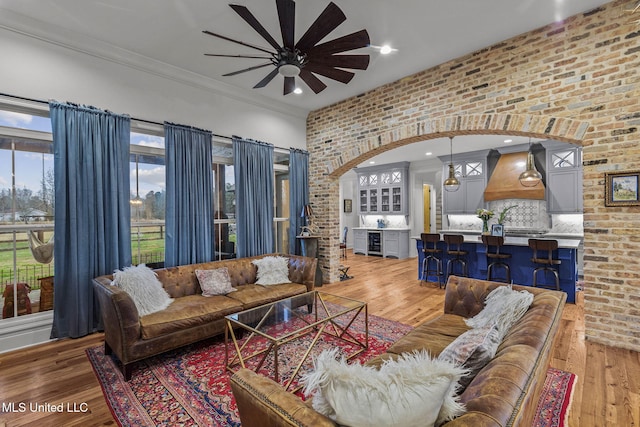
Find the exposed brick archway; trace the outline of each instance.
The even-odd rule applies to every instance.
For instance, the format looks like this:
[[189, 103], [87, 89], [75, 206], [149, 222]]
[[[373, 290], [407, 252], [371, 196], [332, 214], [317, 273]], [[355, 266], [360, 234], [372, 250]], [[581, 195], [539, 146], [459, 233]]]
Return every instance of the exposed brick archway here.
[[348, 150], [341, 151], [339, 155], [319, 167], [326, 167], [326, 174], [333, 179], [337, 179], [351, 169], [366, 160], [389, 150], [420, 141], [444, 137], [464, 135], [506, 135], [529, 136], [536, 138], [551, 139], [580, 145], [589, 127], [589, 122], [567, 118], [538, 115], [516, 114], [482, 114], [480, 115], [458, 115], [441, 117], [434, 119], [421, 121], [411, 125], [400, 125], [373, 137], [362, 141]]
[[460, 135], [515, 135], [556, 140], [580, 145], [589, 127], [589, 122], [573, 119], [541, 115], [489, 114], [480, 115], [457, 115], [422, 121], [412, 125], [403, 125], [392, 128], [378, 135], [358, 143], [347, 150], [342, 150], [328, 162], [324, 164], [311, 162], [311, 176], [322, 176], [322, 179], [312, 182], [310, 186], [312, 198], [321, 197], [325, 202], [314, 204], [321, 240], [320, 259], [325, 281], [333, 282], [338, 280], [339, 254], [339, 208], [339, 187], [338, 180], [342, 175], [367, 159], [398, 147], [425, 140]]

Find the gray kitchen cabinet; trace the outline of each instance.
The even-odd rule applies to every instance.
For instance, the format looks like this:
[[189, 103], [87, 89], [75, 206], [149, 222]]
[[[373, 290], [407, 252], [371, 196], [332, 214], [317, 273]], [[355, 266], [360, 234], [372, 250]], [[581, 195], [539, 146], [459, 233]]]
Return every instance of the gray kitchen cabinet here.
[[353, 245], [353, 252], [356, 253], [367, 255], [368, 231], [365, 229], [353, 229], [354, 244]]
[[361, 214], [404, 215], [408, 215], [409, 209], [408, 198], [409, 162], [400, 162], [391, 164], [361, 168], [355, 168], [358, 175], [358, 212]]
[[582, 169], [581, 148], [570, 144], [551, 141], [547, 141], [543, 143], [546, 150], [546, 187], [547, 208], [548, 212], [553, 214], [572, 213], [583, 213]]
[[400, 259], [407, 258], [409, 255], [409, 230], [387, 230], [383, 230], [383, 257], [390, 257]]
[[[458, 190], [454, 192], [442, 191], [443, 197], [443, 210], [444, 214], [475, 214], [476, 210], [485, 206], [484, 197], [484, 192], [487, 182], [487, 150], [454, 156], [453, 160], [455, 177], [460, 181], [460, 186]], [[443, 156], [439, 158], [443, 163], [443, 180], [447, 178], [449, 173], [450, 156]]]

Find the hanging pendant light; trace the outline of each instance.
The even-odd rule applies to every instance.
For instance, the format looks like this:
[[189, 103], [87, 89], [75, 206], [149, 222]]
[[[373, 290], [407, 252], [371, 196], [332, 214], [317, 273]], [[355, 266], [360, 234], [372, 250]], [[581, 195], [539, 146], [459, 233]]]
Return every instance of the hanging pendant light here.
[[531, 138], [529, 138], [529, 149], [527, 154], [526, 169], [521, 175], [520, 173], [519, 180], [522, 186], [529, 187], [535, 187], [540, 183], [542, 179], [542, 175], [537, 170], [535, 166], [535, 162], [532, 150], [531, 149]]
[[443, 185], [445, 190], [449, 192], [454, 192], [458, 190], [460, 185], [459, 180], [455, 176], [455, 172], [454, 168], [453, 161], [452, 145], [453, 137], [450, 137], [450, 158], [449, 171], [448, 178], [444, 181]]

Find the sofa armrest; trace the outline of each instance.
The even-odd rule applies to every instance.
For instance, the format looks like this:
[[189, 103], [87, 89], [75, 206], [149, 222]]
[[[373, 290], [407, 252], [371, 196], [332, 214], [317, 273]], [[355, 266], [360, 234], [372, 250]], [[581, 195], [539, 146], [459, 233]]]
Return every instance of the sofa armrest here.
[[307, 257], [296, 255], [287, 255], [281, 254], [280, 256], [288, 257], [289, 261], [289, 279], [293, 282], [303, 284], [307, 287], [307, 291], [314, 291], [317, 265], [318, 260], [315, 258]]
[[93, 279], [94, 290], [99, 302], [105, 335], [105, 341], [123, 363], [129, 363], [129, 358], [127, 352], [132, 346], [141, 336], [141, 331], [138, 311], [133, 300], [128, 293], [117, 287], [110, 284], [110, 281], [105, 275], [97, 278]]
[[315, 411], [294, 394], [288, 392], [280, 385], [274, 381], [245, 368], [242, 368], [231, 377], [231, 386], [237, 405], [243, 427], [281, 427], [286, 426], [333, 427], [337, 426], [333, 421]]

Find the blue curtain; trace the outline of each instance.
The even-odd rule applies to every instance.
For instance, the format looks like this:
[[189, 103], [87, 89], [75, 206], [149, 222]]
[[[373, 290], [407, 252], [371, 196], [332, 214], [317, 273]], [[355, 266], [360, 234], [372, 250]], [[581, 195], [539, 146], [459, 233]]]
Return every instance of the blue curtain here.
[[130, 141], [130, 119], [126, 116], [117, 115], [90, 107], [52, 102], [50, 106], [53, 140], [55, 192], [54, 258], [55, 278], [55, 296], [52, 338], [79, 337], [96, 331], [102, 328], [98, 304], [94, 299], [91, 279], [131, 264], [129, 151]]
[[289, 177], [289, 192], [290, 216], [289, 243], [290, 253], [298, 255], [302, 254], [301, 243], [296, 237], [300, 233], [302, 225], [305, 225], [305, 220], [300, 216], [304, 206], [309, 203], [308, 188], [308, 164], [309, 152], [292, 148], [290, 150]]
[[165, 123], [166, 185], [166, 202], [165, 267], [212, 261], [214, 257], [214, 235], [212, 157], [212, 133], [208, 131]]
[[249, 140], [244, 140], [233, 136], [234, 171], [236, 190], [236, 213], [237, 257], [245, 257], [274, 252], [274, 233], [273, 228], [274, 206], [274, 186], [273, 145]]

